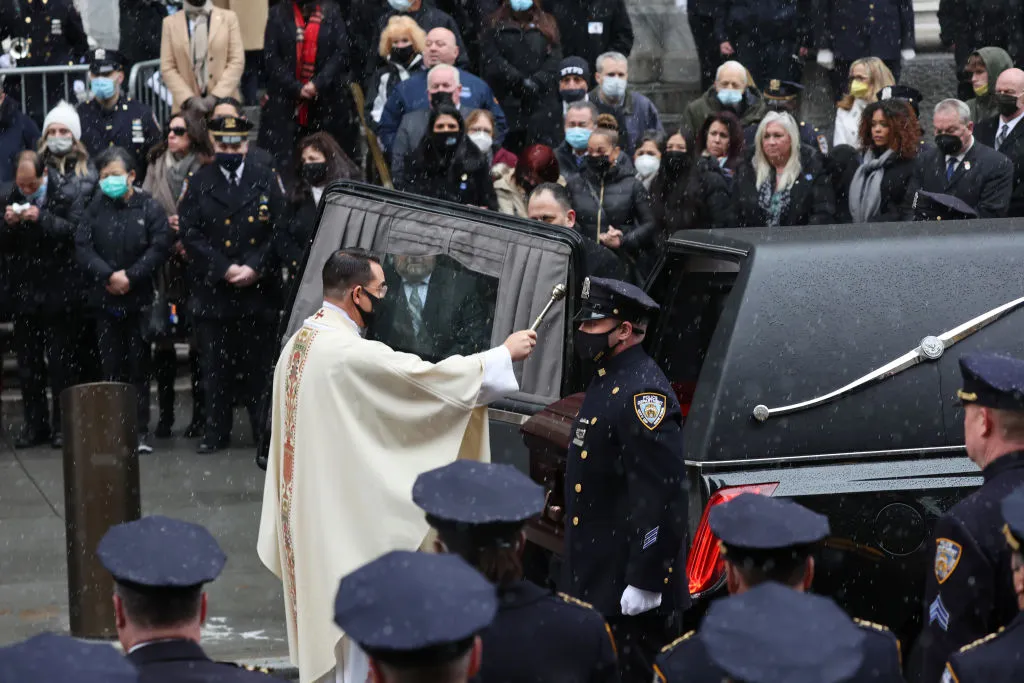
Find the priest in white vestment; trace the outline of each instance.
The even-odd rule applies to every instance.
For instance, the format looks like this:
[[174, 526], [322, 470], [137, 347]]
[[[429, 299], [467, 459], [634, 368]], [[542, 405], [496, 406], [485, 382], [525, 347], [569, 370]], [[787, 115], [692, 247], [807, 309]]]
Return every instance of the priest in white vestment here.
[[363, 338], [362, 332], [371, 325], [387, 287], [381, 265], [361, 251], [338, 251], [329, 258], [323, 269], [324, 304], [285, 345], [275, 369], [271, 441], [258, 542], [258, 557], [283, 582], [290, 658], [300, 671], [300, 682], [365, 683], [367, 660], [333, 623], [333, 603], [340, 578], [388, 551], [418, 549], [430, 530], [421, 511], [413, 502], [410, 494], [417, 475], [463, 457], [489, 461], [486, 404], [519, 389], [511, 363], [527, 358], [537, 342], [534, 331], [515, 332], [502, 345], [479, 354], [452, 357], [435, 364]]

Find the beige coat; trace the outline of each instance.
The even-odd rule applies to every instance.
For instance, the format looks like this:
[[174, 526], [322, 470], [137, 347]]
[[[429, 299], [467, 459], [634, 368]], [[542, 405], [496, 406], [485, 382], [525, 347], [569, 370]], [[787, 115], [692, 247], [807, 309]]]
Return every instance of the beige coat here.
[[[210, 19], [208, 61], [208, 94], [217, 97], [239, 97], [239, 86], [245, 64], [245, 59], [238, 17], [232, 11], [213, 8]], [[192, 63], [191, 49], [186, 15], [183, 10], [164, 18], [161, 46], [161, 72], [164, 83], [171, 92], [174, 102], [173, 108], [177, 110], [188, 97], [200, 95]]]
[[238, 17], [242, 34], [242, 42], [246, 51], [262, 50], [264, 46], [264, 37], [269, 11], [269, 0], [213, 0], [213, 4], [217, 7], [233, 10]]

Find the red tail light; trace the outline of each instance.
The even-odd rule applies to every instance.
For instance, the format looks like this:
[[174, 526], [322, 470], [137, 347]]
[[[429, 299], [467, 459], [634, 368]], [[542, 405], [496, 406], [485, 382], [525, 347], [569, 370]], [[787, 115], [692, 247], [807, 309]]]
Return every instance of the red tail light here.
[[712, 533], [708, 521], [711, 509], [718, 504], [725, 503], [743, 493], [754, 493], [762, 495], [771, 496], [778, 487], [777, 482], [722, 488], [715, 492], [711, 497], [704, 510], [687, 559], [687, 573], [689, 580], [689, 593], [696, 594], [712, 588], [721, 577], [724, 571], [724, 561], [720, 556], [719, 539]]

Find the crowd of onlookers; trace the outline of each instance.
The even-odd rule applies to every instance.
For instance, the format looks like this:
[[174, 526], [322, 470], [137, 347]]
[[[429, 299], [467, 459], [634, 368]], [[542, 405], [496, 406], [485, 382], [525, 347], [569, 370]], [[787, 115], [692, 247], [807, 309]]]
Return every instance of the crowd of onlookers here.
[[[174, 325], [186, 330], [195, 287], [186, 242], [177, 233], [189, 176], [214, 163], [230, 178], [243, 165], [274, 170], [280, 201], [265, 204], [274, 235], [263, 268], [285, 278], [300, 265], [312, 234], [318, 203], [328, 184], [341, 179], [360, 179], [421, 195], [575, 228], [585, 237], [589, 273], [643, 281], [669, 233], [683, 229], [754, 227], [1024, 215], [1024, 72], [1012, 66], [1019, 32], [1001, 33], [990, 25], [997, 14], [964, 17], [942, 2], [943, 40], [956, 48], [961, 97], [923, 106], [921, 92], [899, 82], [901, 67], [915, 56], [911, 0], [875, 0], [866, 11], [857, 0], [690, 0], [686, 8], [697, 45], [704, 91], [671, 123], [630, 81], [631, 24], [623, 0], [503, 0], [465, 5], [452, 0], [278, 0], [262, 11], [234, 12], [232, 0], [142, 0], [122, 5], [123, 53], [91, 48], [71, 0], [24, 5], [0, 1], [0, 25], [21, 42], [20, 66], [89, 64], [83, 92], [63, 90], [61, 79], [7, 78], [0, 98], [0, 190], [3, 194], [4, 309], [13, 319], [27, 423], [19, 444], [60, 443], [58, 406], [47, 409], [45, 376], [54, 394], [85, 376], [121, 377], [145, 386], [155, 376], [161, 413], [156, 435], [171, 434], [175, 356], [172, 336], [137, 334], [135, 321], [157, 296], [171, 301]], [[802, 63], [812, 59], [830, 72], [836, 103], [833, 126], [821, 131], [800, 120]], [[157, 56], [172, 114], [162, 127], [148, 108], [128, 97], [125, 88], [131, 62]], [[120, 219], [87, 229], [81, 223], [103, 198], [126, 204], [137, 193], [152, 199], [160, 212], [130, 226]], [[246, 145], [222, 145], [210, 136], [212, 125], [228, 116], [249, 126], [253, 107], [260, 108], [258, 134]], [[107, 269], [90, 259], [91, 239], [115, 243], [123, 222], [133, 247], [117, 247], [126, 267]], [[206, 403], [199, 360], [192, 357], [196, 417], [185, 433], [202, 435]], [[112, 296], [132, 314], [96, 317]], [[231, 285], [250, 285], [248, 270], [231, 270]], [[924, 139], [921, 116], [930, 116], [935, 138]], [[139, 418], [148, 422], [149, 406], [140, 399]], [[139, 37], [159, 34], [158, 49]], [[165, 219], [170, 233], [148, 228]], [[280, 297], [265, 304], [276, 313]]]

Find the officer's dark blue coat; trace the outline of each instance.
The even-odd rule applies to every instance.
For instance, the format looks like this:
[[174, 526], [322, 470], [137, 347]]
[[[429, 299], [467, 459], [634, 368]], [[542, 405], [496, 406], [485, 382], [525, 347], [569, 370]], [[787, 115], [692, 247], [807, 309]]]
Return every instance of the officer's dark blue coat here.
[[[720, 683], [729, 676], [711, 660], [703, 643], [695, 636], [696, 632], [692, 631], [664, 648], [656, 659], [655, 672], [662, 683]], [[863, 663], [855, 676], [849, 679], [850, 683], [876, 682], [881, 683], [902, 683], [899, 643], [895, 636], [885, 627], [858, 620], [854, 620], [865, 636]]]
[[[273, 270], [277, 260], [272, 245], [276, 226], [283, 216], [284, 198], [276, 173], [270, 167], [246, 162], [243, 168], [240, 185], [230, 186], [219, 165], [212, 163], [202, 167], [191, 176], [180, 203], [180, 230], [190, 259], [189, 268], [193, 283], [193, 311], [198, 318], [224, 319], [253, 316], [274, 319], [280, 302], [281, 285]], [[251, 266], [261, 277], [249, 287], [237, 287], [223, 280], [228, 268], [234, 264]]]
[[186, 640], [168, 640], [146, 645], [128, 654], [127, 659], [139, 670], [139, 683], [203, 683], [207, 682], [242, 683], [273, 683], [278, 680], [265, 673], [246, 669], [233, 664], [216, 662], [209, 658], [198, 643]]
[[555, 594], [524, 580], [499, 590], [499, 610], [494, 622], [481, 636], [485, 653], [477, 680], [481, 683], [512, 683], [547, 680], [571, 683], [619, 681], [614, 641], [605, 621], [591, 606], [562, 594]]
[[825, 0], [820, 3], [816, 13], [817, 23], [815, 27], [815, 47], [819, 49], [831, 49], [837, 59], [851, 61], [870, 56], [893, 61], [900, 59], [900, 49], [915, 49], [915, 27], [912, 0], [873, 0], [869, 3], [862, 0]]
[[562, 591], [590, 603], [605, 616], [621, 615], [620, 599], [627, 586], [663, 594], [662, 611], [687, 608], [690, 601], [685, 569], [685, 544], [687, 505], [685, 486], [681, 410], [675, 394], [663, 372], [639, 345], [603, 361], [589, 387], [575, 423], [568, 452], [565, 479], [566, 527]]
[[159, 126], [151, 109], [142, 103], [128, 99], [122, 94], [115, 106], [109, 111], [104, 109], [98, 101], [94, 100], [81, 104], [77, 109], [80, 118], [82, 133], [81, 142], [85, 145], [91, 156], [96, 157], [110, 146], [118, 146], [129, 152], [134, 158], [138, 184], [142, 185], [148, 165], [147, 156], [150, 149], [160, 142], [162, 134]]
[[963, 648], [951, 657], [943, 674], [942, 683], [1016, 683], [1024, 679], [1024, 613], [1021, 613], [1006, 627]]

